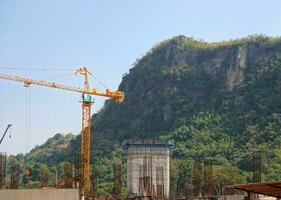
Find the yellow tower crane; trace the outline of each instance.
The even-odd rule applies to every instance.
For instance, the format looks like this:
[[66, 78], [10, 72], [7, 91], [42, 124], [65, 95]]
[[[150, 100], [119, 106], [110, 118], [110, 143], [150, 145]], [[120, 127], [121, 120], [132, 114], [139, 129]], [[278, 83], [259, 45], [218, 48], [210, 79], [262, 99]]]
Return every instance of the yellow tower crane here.
[[79, 74], [84, 76], [84, 89], [77, 87], [70, 86], [44, 80], [37, 80], [16, 76], [4, 74], [0, 73], [0, 79], [10, 80], [24, 83], [24, 86], [37, 85], [45, 87], [49, 87], [74, 92], [82, 93], [82, 122], [81, 145], [81, 152], [80, 173], [79, 190], [80, 198], [85, 197], [90, 197], [90, 143], [91, 113], [91, 109], [92, 103], [91, 96], [99, 96], [108, 97], [118, 102], [122, 102], [124, 98], [124, 92], [118, 91], [111, 91], [107, 89], [103, 92], [98, 92], [96, 88], [90, 89], [89, 78], [88, 78], [90, 73], [86, 67], [82, 67], [75, 71], [75, 75], [79, 75]]

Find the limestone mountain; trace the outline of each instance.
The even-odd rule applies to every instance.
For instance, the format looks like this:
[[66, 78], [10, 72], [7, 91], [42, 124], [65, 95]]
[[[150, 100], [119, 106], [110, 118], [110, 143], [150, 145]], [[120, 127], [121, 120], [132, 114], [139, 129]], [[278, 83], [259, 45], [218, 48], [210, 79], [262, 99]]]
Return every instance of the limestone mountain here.
[[135, 138], [157, 138], [174, 139], [176, 144], [175, 156], [184, 158], [207, 157], [220, 157], [216, 160], [225, 160], [244, 169], [250, 169], [249, 157], [252, 151], [267, 146], [272, 149], [271, 143], [276, 145], [280, 139], [281, 115], [281, 61], [281, 39], [262, 36], [251, 36], [243, 39], [214, 43], [209, 43], [182, 36], [178, 36], [162, 42], [153, 47], [144, 57], [136, 61], [133, 68], [124, 76], [119, 89], [125, 92], [126, 97], [122, 105], [108, 100], [98, 114], [93, 116], [93, 131], [92, 135], [94, 148], [93, 153], [99, 156], [111, 154], [113, 144], [120, 144], [124, 139]]
[[[111, 191], [112, 181], [112, 164], [116, 156], [120, 159], [120, 147], [124, 139], [155, 139], [174, 140], [175, 146], [172, 156], [172, 164], [171, 179], [177, 182], [171, 184], [183, 189], [192, 184], [192, 166], [193, 160], [198, 160], [202, 163], [206, 159], [211, 160], [214, 164], [215, 181], [217, 185], [224, 183], [234, 183], [251, 181], [252, 157], [254, 151], [262, 151], [263, 175], [263, 180], [272, 180], [281, 178], [281, 83], [281, 39], [258, 35], [236, 40], [210, 43], [183, 36], [179, 36], [163, 41], [156, 45], [141, 58], [137, 60], [127, 74], [125, 74], [118, 89], [125, 92], [125, 101], [120, 104], [110, 100], [106, 101], [104, 106], [92, 119], [91, 149], [92, 163], [96, 165], [99, 171], [99, 194], [107, 194]], [[26, 161], [32, 156], [32, 161], [56, 165], [65, 161], [74, 161], [74, 152], [79, 152], [81, 136], [69, 139], [65, 149], [59, 144], [49, 145], [50, 141], [46, 143], [44, 152], [39, 146], [26, 155]]]

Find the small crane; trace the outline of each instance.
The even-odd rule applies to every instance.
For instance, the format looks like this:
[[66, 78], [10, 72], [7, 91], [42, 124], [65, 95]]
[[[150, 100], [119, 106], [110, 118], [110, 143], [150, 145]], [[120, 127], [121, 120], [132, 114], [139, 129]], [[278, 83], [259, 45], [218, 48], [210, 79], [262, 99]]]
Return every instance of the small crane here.
[[90, 196], [90, 151], [91, 113], [92, 102], [91, 97], [94, 96], [99, 96], [108, 97], [118, 102], [122, 102], [124, 98], [124, 92], [118, 91], [111, 91], [108, 89], [105, 90], [105, 92], [98, 92], [96, 88], [91, 89], [89, 82], [89, 74], [91, 75], [87, 67], [82, 67], [76, 70], [75, 75], [79, 75], [79, 74], [84, 76], [84, 89], [77, 87], [59, 84], [54, 82], [50, 82], [45, 80], [37, 80], [16, 76], [4, 74], [0, 73], [0, 79], [10, 80], [24, 83], [25, 88], [31, 85], [36, 85], [45, 87], [49, 87], [74, 92], [82, 93], [82, 120], [81, 143], [81, 153], [80, 151], [81, 156], [80, 167], [79, 190], [80, 198], [82, 199], [86, 198]]
[[0, 141], [0, 145], [1, 144], [5, 136], [9, 129], [12, 125], [13, 124], [8, 124], [6, 129]]

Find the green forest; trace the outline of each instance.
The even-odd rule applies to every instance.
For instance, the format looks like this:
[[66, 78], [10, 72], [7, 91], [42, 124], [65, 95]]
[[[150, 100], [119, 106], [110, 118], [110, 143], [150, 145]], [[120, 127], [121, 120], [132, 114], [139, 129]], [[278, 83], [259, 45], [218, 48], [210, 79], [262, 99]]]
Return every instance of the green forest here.
[[[183, 36], [177, 36], [157, 44], [141, 58], [137, 59], [132, 68], [123, 77], [118, 90], [125, 92], [125, 100], [122, 104], [107, 100], [103, 107], [97, 114], [92, 116], [91, 162], [97, 171], [97, 191], [99, 195], [105, 195], [112, 192], [113, 182], [113, 163], [117, 162], [122, 163], [122, 193], [126, 195], [126, 157], [121, 147], [123, 141], [127, 139], [159, 139], [167, 141], [174, 141], [175, 146], [170, 157], [172, 194], [181, 195], [188, 188], [193, 189], [193, 164], [195, 160], [201, 163], [208, 159], [214, 164], [214, 184], [218, 188], [226, 184], [244, 183], [252, 182], [252, 159], [254, 151], [262, 151], [262, 181], [281, 179], [281, 51], [281, 38], [274, 38], [261, 35], [253, 35], [245, 38], [221, 42], [211, 43]], [[43, 174], [48, 174], [48, 186], [55, 186], [55, 171], [58, 170], [58, 179], [62, 181], [64, 173], [63, 169], [64, 163], [74, 163], [75, 153], [80, 151], [80, 136], [56, 134], [44, 144], [36, 147], [25, 155], [21, 154], [9, 157], [9, 166], [13, 163], [21, 163], [22, 168], [30, 167], [30, 177], [21, 176], [21, 187], [30, 188], [41, 187]]]

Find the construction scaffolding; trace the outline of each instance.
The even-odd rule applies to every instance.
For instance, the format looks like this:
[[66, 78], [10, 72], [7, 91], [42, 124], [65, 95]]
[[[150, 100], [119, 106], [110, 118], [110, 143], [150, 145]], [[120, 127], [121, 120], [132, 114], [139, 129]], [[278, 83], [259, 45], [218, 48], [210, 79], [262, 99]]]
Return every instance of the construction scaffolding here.
[[170, 164], [170, 197], [173, 197], [177, 196], [177, 179], [178, 175], [177, 172], [177, 168], [173, 161], [171, 159]]
[[126, 151], [127, 161], [127, 185], [128, 195], [131, 196], [151, 197], [168, 198], [169, 196], [169, 167], [170, 151], [174, 144], [160, 141], [152, 140], [128, 140], [123, 143], [123, 147]]
[[113, 189], [112, 194], [115, 196], [119, 196], [121, 193], [121, 164], [118, 162], [114, 162], [113, 165]]
[[214, 195], [214, 189], [213, 172], [213, 165], [209, 160], [205, 160], [204, 163], [204, 194], [206, 197], [210, 197]]
[[201, 178], [200, 176], [201, 172], [200, 168], [201, 169], [199, 161], [194, 161], [193, 172], [193, 183], [194, 189], [193, 194], [194, 192], [194, 197], [198, 197], [201, 196]]
[[92, 168], [91, 179], [91, 192], [93, 197], [97, 197], [97, 168], [95, 167]]
[[261, 182], [261, 169], [262, 165], [261, 158], [261, 151], [254, 151], [253, 154], [253, 165], [252, 163], [253, 167], [253, 183]]
[[19, 189], [19, 185], [20, 169], [20, 165], [18, 164], [13, 164], [11, 167], [11, 172], [10, 185], [10, 189]]
[[74, 167], [74, 176], [73, 180], [74, 184], [74, 188], [78, 188], [79, 187], [80, 173], [80, 154], [78, 153], [75, 154]]
[[7, 157], [6, 153], [2, 152], [0, 152], [0, 189], [4, 189], [5, 187], [6, 169]]
[[73, 188], [73, 168], [72, 164], [68, 163], [65, 163], [64, 166], [64, 188]]

